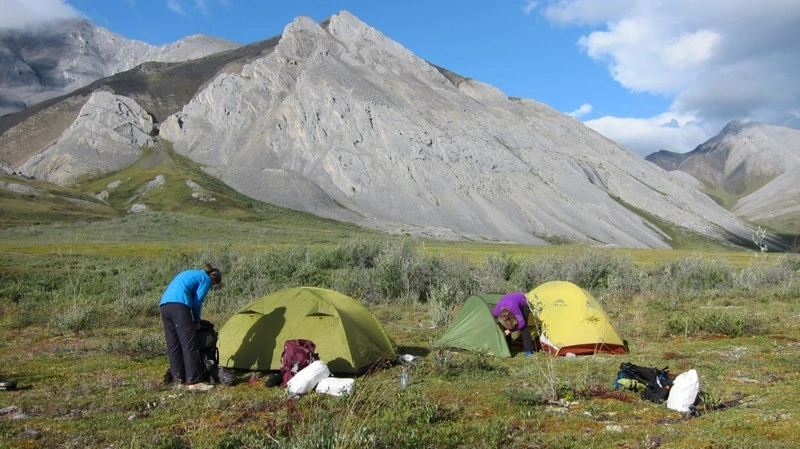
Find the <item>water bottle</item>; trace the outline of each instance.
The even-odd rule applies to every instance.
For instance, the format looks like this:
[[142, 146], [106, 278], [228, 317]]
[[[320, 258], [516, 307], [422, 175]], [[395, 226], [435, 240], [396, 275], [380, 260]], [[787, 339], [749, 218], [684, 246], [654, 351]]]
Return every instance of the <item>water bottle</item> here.
[[406, 389], [408, 384], [408, 374], [406, 366], [402, 367], [401, 376], [401, 387], [402, 389]]

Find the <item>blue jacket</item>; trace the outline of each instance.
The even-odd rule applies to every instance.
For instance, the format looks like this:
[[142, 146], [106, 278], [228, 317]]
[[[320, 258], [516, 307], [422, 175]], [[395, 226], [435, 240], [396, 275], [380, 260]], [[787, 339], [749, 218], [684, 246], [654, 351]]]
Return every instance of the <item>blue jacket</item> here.
[[523, 313], [523, 308], [529, 304], [524, 293], [518, 292], [513, 292], [505, 295], [501, 298], [493, 310], [493, 314], [496, 319], [499, 316], [502, 308], [507, 308], [516, 318], [518, 323], [515, 330], [520, 330], [527, 326], [526, 319]]
[[192, 310], [194, 322], [200, 322], [203, 302], [212, 284], [211, 278], [203, 269], [198, 270], [189, 270], [179, 273], [170, 283], [162, 296], [159, 306], [169, 303], [179, 303], [187, 306]]

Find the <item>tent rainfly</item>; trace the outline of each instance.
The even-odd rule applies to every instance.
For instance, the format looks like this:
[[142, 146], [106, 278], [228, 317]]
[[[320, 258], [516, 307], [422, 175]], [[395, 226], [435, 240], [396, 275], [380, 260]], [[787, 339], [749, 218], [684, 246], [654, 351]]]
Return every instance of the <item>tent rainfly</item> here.
[[587, 291], [572, 283], [563, 281], [551, 281], [543, 284], [530, 291], [526, 296], [532, 309], [538, 311], [537, 317], [541, 324], [541, 333], [539, 339], [543, 349], [553, 354], [562, 356], [571, 353], [577, 355], [601, 353], [622, 354], [626, 352], [626, 345], [612, 325], [608, 316], [596, 299]]
[[483, 295], [472, 295], [466, 299], [462, 308], [449, 327], [435, 343], [434, 347], [447, 347], [486, 352], [497, 357], [509, 358], [511, 354], [504, 333], [496, 323], [492, 311], [504, 294], [485, 294]]
[[219, 330], [219, 347], [220, 365], [231, 368], [261, 371], [279, 370], [284, 342], [291, 339], [307, 339], [316, 343], [316, 351], [333, 373], [356, 374], [363, 372], [379, 361], [396, 357], [394, 345], [376, 318], [362, 305], [354, 299], [340, 293], [326, 289], [310, 287], [298, 287], [279, 291], [255, 300], [234, 314]]

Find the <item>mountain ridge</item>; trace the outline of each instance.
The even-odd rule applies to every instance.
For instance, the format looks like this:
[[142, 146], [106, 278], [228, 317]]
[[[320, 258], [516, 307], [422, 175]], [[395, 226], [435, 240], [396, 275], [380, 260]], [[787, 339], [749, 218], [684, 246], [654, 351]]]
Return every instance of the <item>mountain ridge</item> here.
[[769, 224], [787, 232], [798, 232], [800, 220], [798, 210], [797, 191], [794, 187], [800, 177], [800, 132], [791, 128], [744, 121], [731, 121], [719, 133], [690, 152], [681, 154], [663, 151], [649, 155], [646, 159], [669, 171], [678, 171], [688, 174], [698, 181], [700, 190], [704, 191], [722, 205], [747, 220]]
[[187, 36], [173, 43], [160, 46], [154, 46], [141, 41], [129, 40], [106, 29], [95, 25], [85, 19], [69, 19], [54, 23], [47, 27], [39, 27], [36, 31], [0, 29], [0, 60], [7, 60], [0, 68], [0, 115], [18, 112], [32, 105], [73, 91], [98, 79], [128, 70], [146, 61], [165, 62], [184, 61], [235, 48], [241, 45], [226, 40], [200, 35]]
[[[747, 225], [689, 185], [667, 174], [577, 121], [534, 100], [510, 98], [493, 86], [455, 74], [421, 59], [344, 10], [319, 24], [306, 17], [298, 17], [271, 41], [274, 46], [232, 64], [216, 66], [209, 78], [194, 81], [197, 86], [179, 110], [165, 109], [155, 121], [151, 105], [130, 116], [115, 115], [119, 122], [110, 123], [110, 111], [120, 111], [119, 104], [138, 103], [149, 95], [153, 105], [166, 98], [146, 89], [125, 95], [105, 79], [78, 94], [86, 98], [81, 108], [91, 107], [81, 145], [70, 144], [63, 131], [51, 144], [30, 146], [23, 173], [70, 183], [92, 173], [85, 163], [70, 165], [69, 158], [101, 152], [90, 144], [99, 131], [139, 152], [141, 147], [131, 135], [149, 136], [171, 142], [175, 151], [205, 165], [207, 171], [235, 189], [261, 201], [383, 230], [457, 238], [462, 237], [537, 244], [558, 240], [631, 247], [669, 247], [670, 236], [664, 225], [682, 228], [722, 241], [746, 242], [751, 237]], [[12, 125], [0, 136], [0, 158], [9, 159], [11, 135], [25, 136], [42, 111]], [[138, 69], [124, 73], [138, 80], [147, 79]], [[659, 224], [639, 214], [636, 210], [647, 211]], [[79, 101], [73, 96], [65, 96], [60, 102]]]

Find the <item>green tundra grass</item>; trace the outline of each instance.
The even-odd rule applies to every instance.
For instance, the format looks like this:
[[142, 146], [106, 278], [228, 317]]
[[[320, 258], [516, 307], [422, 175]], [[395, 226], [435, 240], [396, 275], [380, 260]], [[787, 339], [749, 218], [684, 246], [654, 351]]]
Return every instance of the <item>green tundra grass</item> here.
[[[318, 229], [312, 236], [298, 230], [316, 224], [299, 222], [290, 227], [159, 212], [104, 221], [17, 227], [0, 230], [0, 344], [3, 361], [0, 376], [17, 380], [17, 390], [0, 392], [0, 447], [192, 447], [201, 448], [320, 447], [537, 447], [576, 448], [791, 447], [797, 435], [800, 404], [798, 322], [799, 262], [794, 256], [736, 251], [713, 252], [604, 250], [570, 247], [523, 247], [492, 244], [427, 242], [379, 236], [350, 229]], [[377, 316], [402, 352], [424, 356], [411, 367], [409, 388], [400, 390], [400, 366], [388, 364], [356, 379], [354, 394], [342, 398], [313, 393], [291, 401], [284, 390], [264, 386], [265, 373], [239, 372], [235, 386], [220, 386], [208, 393], [179, 392], [161, 384], [167, 364], [157, 304], [161, 291], [174, 273], [208, 261], [224, 269], [226, 286], [208, 296], [205, 316], [218, 326], [250, 300], [281, 288], [297, 285], [315, 285], [337, 289], [361, 300]], [[497, 359], [486, 354], [455, 352], [445, 361], [431, 347], [469, 292], [527, 289], [552, 278], [581, 283], [599, 298], [630, 347], [628, 355], [556, 358], [540, 353], [530, 358]], [[698, 370], [703, 396], [699, 416], [686, 416], [612, 387], [622, 361], [669, 368], [673, 376], [690, 369]], [[208, 244], [196, 228], [231, 238]]]
[[[66, 189], [37, 184], [40, 193], [1, 191], [0, 254], [0, 377], [18, 381], [16, 390], [0, 391], [0, 448], [388, 448], [405, 447], [480, 448], [781, 448], [794, 446], [800, 427], [800, 311], [800, 259], [794, 254], [763, 253], [716, 244], [670, 230], [681, 243], [671, 250], [637, 250], [582, 247], [568, 244], [535, 247], [483, 242], [435, 242], [379, 233], [254, 202], [205, 177], [200, 169], [174, 155], [147, 153], [136, 167]], [[389, 362], [358, 378], [351, 396], [335, 397], [312, 393], [291, 401], [283, 389], [264, 386], [265, 373], [237, 372], [237, 383], [202, 394], [175, 390], [161, 383], [167, 364], [157, 303], [166, 284], [180, 270], [198, 267], [207, 261], [224, 270], [224, 288], [210, 293], [203, 314], [218, 327], [250, 300], [283, 288], [307, 284], [334, 289], [358, 299], [376, 315], [398, 347], [398, 352], [423, 356], [411, 366], [409, 388], [400, 389], [400, 366]], [[594, 293], [631, 349], [628, 354], [556, 358], [543, 353], [502, 360], [483, 353], [454, 352], [443, 358], [431, 348], [469, 294], [530, 289], [549, 280], [570, 280]], [[612, 387], [621, 362], [668, 368], [673, 376], [694, 368], [699, 374], [702, 389], [697, 416], [687, 416]], [[165, 192], [139, 197], [151, 212], [127, 214], [128, 200], [158, 174], [166, 175]], [[218, 200], [185, 208], [173, 198], [187, 195], [187, 178], [204, 185]], [[120, 187], [101, 202], [94, 196], [120, 179]], [[64, 197], [84, 200], [64, 207]]]

